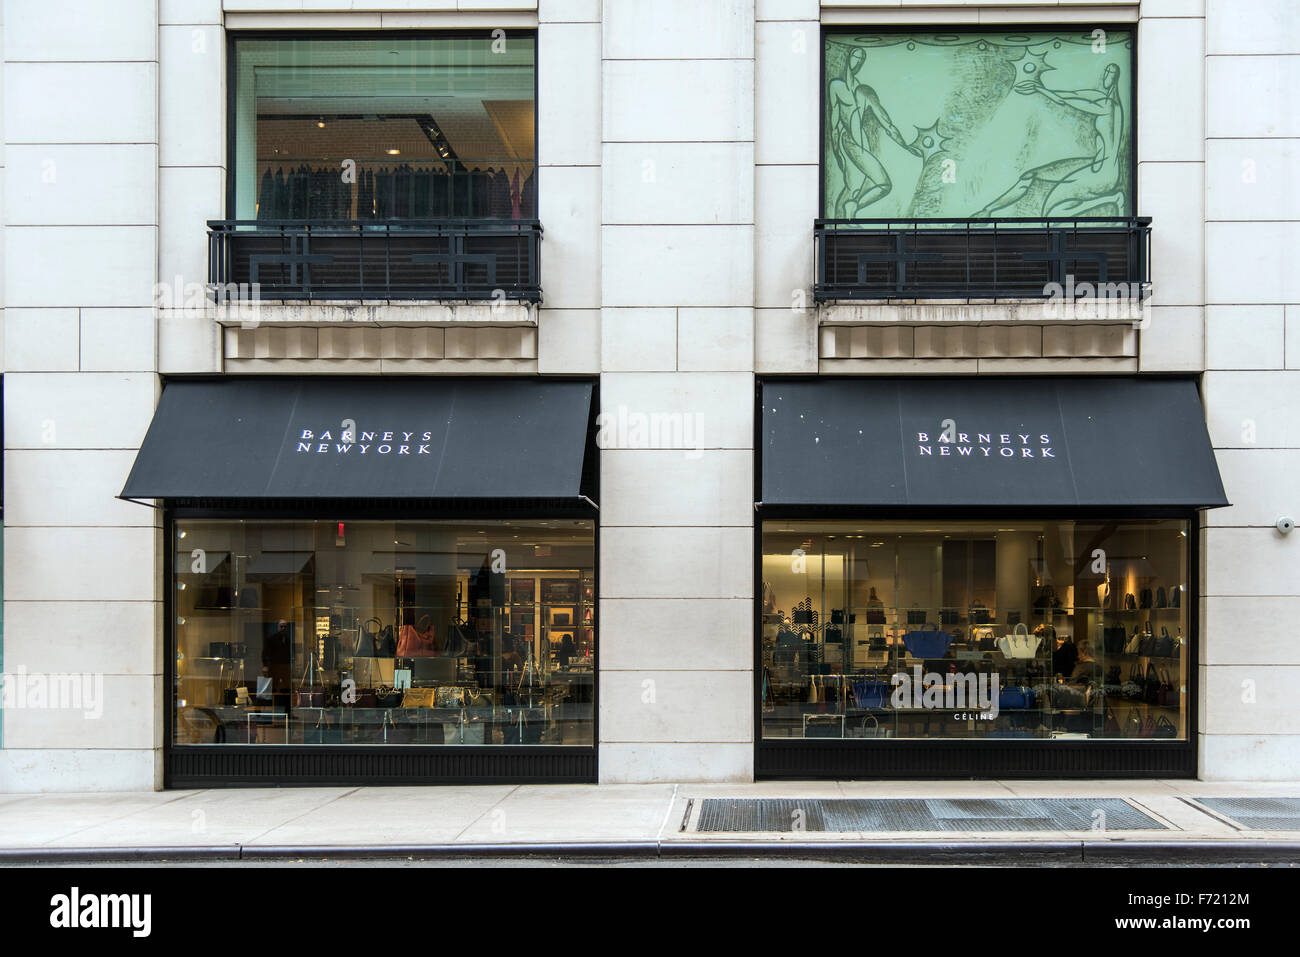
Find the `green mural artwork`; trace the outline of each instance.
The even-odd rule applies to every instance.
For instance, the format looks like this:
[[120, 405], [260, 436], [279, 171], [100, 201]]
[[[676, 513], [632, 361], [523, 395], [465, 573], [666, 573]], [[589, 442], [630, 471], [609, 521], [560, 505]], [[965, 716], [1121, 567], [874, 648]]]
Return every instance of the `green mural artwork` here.
[[1095, 31], [1084, 33], [918, 33], [832, 34], [825, 37], [823, 177], [826, 218], [1117, 217], [1133, 215], [1131, 136], [1133, 36], [1130, 31]]

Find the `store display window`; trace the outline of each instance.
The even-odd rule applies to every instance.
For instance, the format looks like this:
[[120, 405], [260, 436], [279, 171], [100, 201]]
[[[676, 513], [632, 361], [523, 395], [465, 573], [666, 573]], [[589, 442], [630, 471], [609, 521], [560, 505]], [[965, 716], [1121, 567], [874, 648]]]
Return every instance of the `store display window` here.
[[761, 721], [763, 738], [1186, 740], [1188, 735], [1189, 629], [1189, 524], [1184, 519], [1091, 519], [1044, 521], [763, 521], [761, 528]]
[[237, 36], [231, 42], [233, 217], [240, 220], [380, 221], [466, 219], [535, 220], [537, 213], [535, 170], [535, 37], [527, 32], [499, 34], [284, 37]]
[[594, 745], [595, 527], [590, 519], [348, 521], [231, 520], [177, 517], [172, 527], [175, 564], [172, 579], [173, 745]]

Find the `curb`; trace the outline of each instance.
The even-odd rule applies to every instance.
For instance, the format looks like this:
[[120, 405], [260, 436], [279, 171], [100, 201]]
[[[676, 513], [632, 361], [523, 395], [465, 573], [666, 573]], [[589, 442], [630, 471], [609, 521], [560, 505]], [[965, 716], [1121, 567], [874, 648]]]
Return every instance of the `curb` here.
[[644, 860], [727, 859], [806, 860], [893, 865], [1148, 864], [1300, 864], [1300, 842], [1259, 841], [1075, 842], [802, 842], [761, 840], [717, 842], [711, 841], [400, 845], [213, 846], [65, 848], [0, 848], [0, 865], [35, 864], [161, 863], [356, 860], [457, 860], [469, 858], [505, 859], [536, 858], [578, 860], [628, 858]]

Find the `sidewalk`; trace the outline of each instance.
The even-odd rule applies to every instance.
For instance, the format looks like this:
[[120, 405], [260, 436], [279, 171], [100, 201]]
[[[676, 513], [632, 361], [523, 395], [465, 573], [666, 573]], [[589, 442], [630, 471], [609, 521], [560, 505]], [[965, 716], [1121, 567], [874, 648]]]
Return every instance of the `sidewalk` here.
[[[0, 794], [0, 863], [64, 863], [114, 860], [235, 860], [519, 856], [652, 858], [733, 856], [842, 859], [878, 863], [1233, 863], [1300, 863], [1300, 782], [1264, 784], [1180, 781], [766, 782], [751, 784], [457, 786], [396, 788], [347, 787], [64, 794]], [[1265, 801], [1246, 812], [1270, 817], [1229, 816], [1197, 800], [1244, 797]], [[715, 826], [768, 827], [763, 830], [710, 830]], [[858, 820], [866, 829], [848, 830]]]

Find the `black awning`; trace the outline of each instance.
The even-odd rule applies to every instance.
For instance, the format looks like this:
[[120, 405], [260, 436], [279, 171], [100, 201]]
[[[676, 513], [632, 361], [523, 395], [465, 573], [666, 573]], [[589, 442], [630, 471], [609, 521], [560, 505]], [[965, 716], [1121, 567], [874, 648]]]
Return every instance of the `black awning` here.
[[512, 499], [576, 499], [590, 492], [582, 487], [584, 460], [588, 453], [593, 385], [584, 381], [521, 379], [401, 379], [297, 377], [293, 378], [174, 381], [167, 385], [121, 496], [128, 499]]
[[763, 389], [761, 452], [761, 504], [797, 506], [990, 506], [1217, 507], [1227, 505], [1195, 383], [1191, 380], [1096, 377], [1057, 378], [831, 379], [765, 382]]

